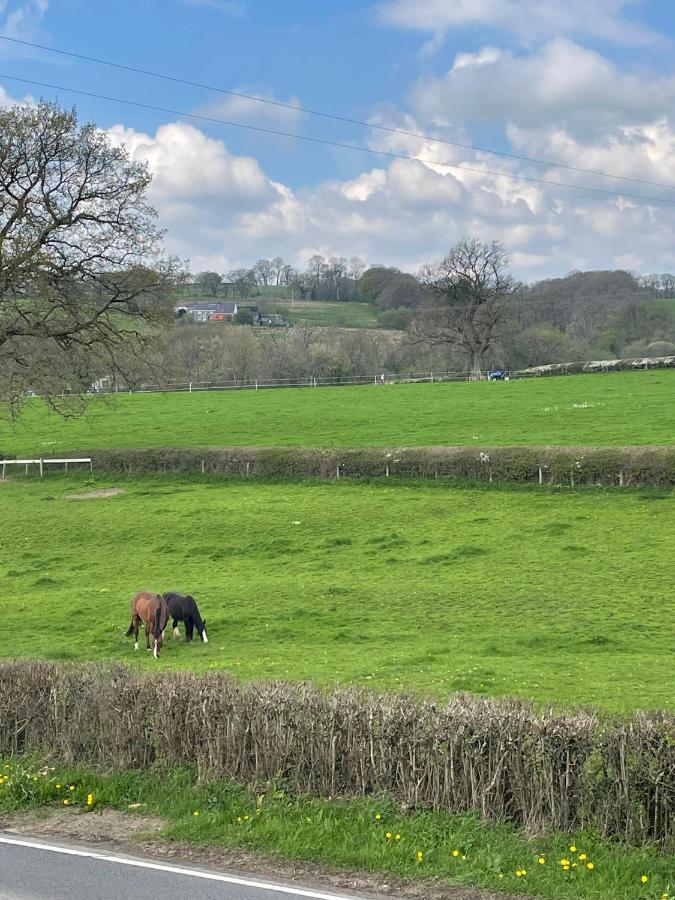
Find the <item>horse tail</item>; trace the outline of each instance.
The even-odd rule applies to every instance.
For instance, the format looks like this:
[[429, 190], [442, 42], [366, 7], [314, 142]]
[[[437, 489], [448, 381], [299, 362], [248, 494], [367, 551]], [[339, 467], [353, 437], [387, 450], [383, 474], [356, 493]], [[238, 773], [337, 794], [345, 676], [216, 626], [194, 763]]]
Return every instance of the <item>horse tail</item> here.
[[126, 637], [131, 636], [134, 630], [134, 626], [133, 619], [128, 629], [125, 634]]

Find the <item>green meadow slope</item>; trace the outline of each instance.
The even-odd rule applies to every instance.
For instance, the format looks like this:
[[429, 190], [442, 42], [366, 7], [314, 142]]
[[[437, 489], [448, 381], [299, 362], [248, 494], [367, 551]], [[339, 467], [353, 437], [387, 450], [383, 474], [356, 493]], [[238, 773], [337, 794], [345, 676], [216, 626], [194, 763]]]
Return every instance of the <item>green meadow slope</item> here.
[[675, 369], [608, 374], [550, 377], [501, 383], [458, 383], [203, 392], [199, 393], [122, 395], [93, 403], [84, 418], [65, 420], [47, 410], [40, 401], [30, 402], [15, 429], [0, 421], [0, 453], [47, 455], [83, 449], [164, 446], [219, 446], [236, 445], [329, 447], [455, 445], [630, 445], [671, 444], [675, 436]]
[[[545, 702], [592, 703], [611, 710], [673, 706], [675, 671], [671, 623], [675, 618], [671, 587], [675, 521], [675, 492], [523, 489], [460, 489], [441, 484], [264, 483], [152, 478], [112, 482], [53, 475], [44, 479], [15, 477], [0, 486], [3, 525], [0, 540], [0, 586], [7, 629], [0, 651], [3, 656], [78, 660], [115, 659], [150, 668], [155, 662], [122, 636], [129, 622], [129, 598], [139, 588], [192, 592], [209, 623], [210, 644], [169, 642], [160, 662], [163, 667], [226, 668], [245, 678], [311, 679], [321, 684], [354, 683], [444, 695], [461, 689], [488, 695], [519, 695]], [[66, 495], [117, 485], [125, 492], [113, 497], [73, 500]]]

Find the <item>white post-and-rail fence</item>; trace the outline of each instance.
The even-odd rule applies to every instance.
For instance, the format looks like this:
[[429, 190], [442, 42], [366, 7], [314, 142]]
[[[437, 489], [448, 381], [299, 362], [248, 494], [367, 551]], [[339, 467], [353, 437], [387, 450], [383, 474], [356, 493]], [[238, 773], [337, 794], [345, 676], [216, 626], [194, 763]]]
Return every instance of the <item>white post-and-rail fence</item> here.
[[65, 466], [65, 471], [67, 474], [69, 464], [88, 464], [91, 472], [93, 468], [92, 458], [59, 458], [47, 459], [42, 458], [38, 459], [22, 459], [0, 460], [1, 476], [4, 480], [6, 473], [6, 467], [13, 465], [21, 465], [25, 466], [25, 474], [29, 474], [29, 466], [36, 465], [39, 467], [40, 478], [44, 476], [44, 467], [47, 465], [60, 464]]

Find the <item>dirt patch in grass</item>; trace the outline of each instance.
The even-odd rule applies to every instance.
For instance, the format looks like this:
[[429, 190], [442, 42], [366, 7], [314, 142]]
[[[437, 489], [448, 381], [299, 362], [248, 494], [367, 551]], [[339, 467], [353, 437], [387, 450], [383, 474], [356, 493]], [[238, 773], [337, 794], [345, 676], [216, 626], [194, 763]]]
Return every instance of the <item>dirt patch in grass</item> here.
[[125, 493], [124, 489], [118, 488], [111, 488], [107, 489], [102, 489], [84, 493], [68, 494], [64, 499], [71, 500], [85, 500], [106, 498], [116, 496]]
[[243, 850], [193, 845], [182, 842], [171, 842], [152, 836], [165, 825], [161, 818], [139, 814], [133, 815], [110, 809], [83, 814], [77, 811], [50, 810], [0, 816], [0, 828], [6, 833], [41, 839], [49, 838], [89, 845], [107, 844], [106, 849], [133, 855], [159, 859], [174, 865], [184, 864], [224, 871], [244, 877], [258, 877], [310, 888], [358, 893], [365, 898], [395, 897], [404, 900], [509, 900], [509, 895], [465, 887], [453, 887], [434, 879], [417, 883], [398, 878], [355, 871], [341, 871], [310, 862], [280, 859]]
[[47, 810], [23, 812], [0, 817], [0, 827], [5, 831], [25, 835], [48, 837], [58, 837], [90, 843], [123, 843], [153, 834], [163, 828], [165, 823], [161, 818], [140, 814], [128, 814], [112, 809], [104, 809], [100, 811], [83, 813], [75, 810]]

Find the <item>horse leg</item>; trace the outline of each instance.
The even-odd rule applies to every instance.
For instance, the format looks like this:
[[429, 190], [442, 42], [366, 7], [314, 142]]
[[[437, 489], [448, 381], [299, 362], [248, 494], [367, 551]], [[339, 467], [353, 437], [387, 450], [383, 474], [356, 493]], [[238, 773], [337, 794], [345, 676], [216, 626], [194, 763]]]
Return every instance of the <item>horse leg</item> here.
[[178, 620], [174, 619], [173, 620], [172, 624], [173, 630], [173, 635], [175, 640], [180, 640], [181, 638], [180, 632], [177, 626], [178, 626]]
[[134, 642], [135, 640], [134, 648], [136, 651], [139, 649], [138, 638], [139, 626], [140, 620], [138, 616], [134, 614], [130, 628], [128, 634], [134, 633]]
[[193, 638], [194, 626], [194, 622], [191, 616], [189, 616], [185, 619], [186, 637], [186, 642], [191, 642]]
[[148, 623], [145, 623], [146, 646], [146, 650], [151, 650], [150, 643], [150, 627]]

